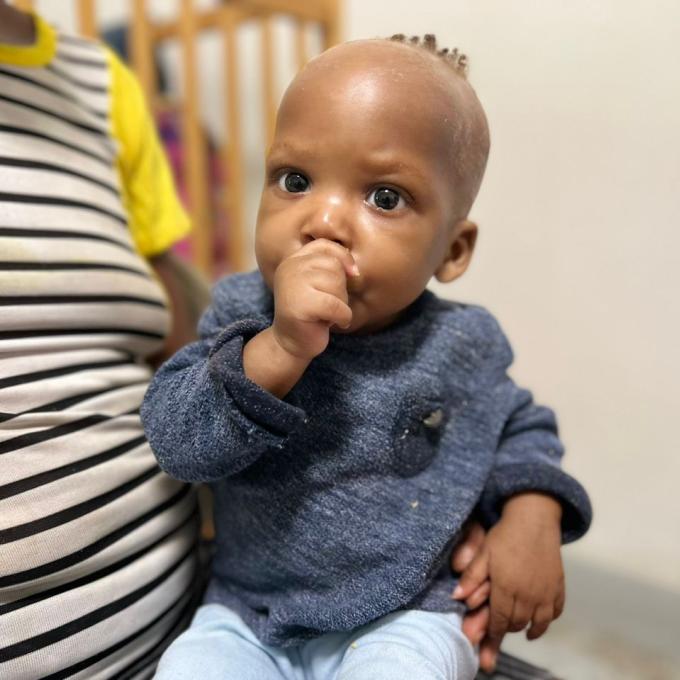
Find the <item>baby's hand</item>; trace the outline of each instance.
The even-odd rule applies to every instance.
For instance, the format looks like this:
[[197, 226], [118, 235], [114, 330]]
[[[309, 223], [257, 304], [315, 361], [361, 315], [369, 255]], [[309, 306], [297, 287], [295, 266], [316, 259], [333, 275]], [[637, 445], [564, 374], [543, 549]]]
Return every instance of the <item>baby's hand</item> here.
[[565, 600], [564, 577], [560, 551], [561, 539], [560, 523], [561, 509], [557, 502], [543, 494], [520, 494], [507, 502], [501, 519], [489, 532], [477, 555], [464, 571], [454, 595], [458, 599], [463, 599], [472, 607], [479, 607], [480, 588], [490, 579], [488, 631], [484, 641], [484, 661], [494, 662], [505, 632], [516, 632], [530, 626], [526, 637], [531, 640], [540, 637], [547, 629], [550, 623], [561, 614]]
[[315, 239], [281, 262], [276, 271], [274, 281], [275, 314], [272, 330], [277, 341], [287, 352], [301, 359], [310, 360], [324, 351], [328, 344], [331, 325], [346, 329], [352, 322], [352, 312], [348, 304], [347, 277], [359, 274], [356, 264], [348, 249], [328, 239]]

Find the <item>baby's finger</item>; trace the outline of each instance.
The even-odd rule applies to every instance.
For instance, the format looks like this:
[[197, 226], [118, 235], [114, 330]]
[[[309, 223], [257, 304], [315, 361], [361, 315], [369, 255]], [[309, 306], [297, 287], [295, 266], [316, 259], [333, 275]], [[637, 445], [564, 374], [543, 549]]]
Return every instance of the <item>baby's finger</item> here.
[[501, 589], [492, 585], [490, 600], [490, 613], [488, 633], [488, 637], [494, 640], [502, 640], [509, 627], [512, 615], [514, 603], [514, 598]]
[[518, 632], [524, 630], [530, 623], [533, 612], [533, 608], [516, 598], [515, 598], [512, 612], [508, 628], [509, 632]]
[[359, 270], [354, 258], [349, 249], [336, 242], [325, 239], [316, 239], [303, 246], [290, 257], [298, 257], [308, 255], [312, 253], [323, 253], [335, 257], [341, 262], [348, 277], [354, 277], [359, 276]]
[[476, 609], [488, 600], [491, 589], [491, 584], [489, 580], [487, 580], [474, 591], [466, 600], [466, 605], [471, 609]]
[[531, 625], [526, 634], [527, 640], [533, 640], [542, 636], [547, 630], [550, 624], [555, 619], [554, 610], [551, 604], [537, 607], [532, 619]]
[[322, 321], [330, 325], [334, 324], [341, 328], [347, 328], [351, 324], [352, 318], [352, 311], [350, 307], [338, 297], [321, 291], [315, 291], [314, 297], [310, 300], [303, 317], [300, 321], [313, 322]]
[[463, 632], [473, 646], [479, 644], [486, 634], [489, 617], [489, 607], [485, 606], [468, 613], [464, 617], [462, 627]]
[[488, 557], [488, 553], [482, 548], [477, 555], [464, 571], [461, 576], [459, 582], [451, 596], [454, 599], [464, 600], [468, 597], [489, 578]]
[[309, 274], [308, 279], [313, 288], [318, 291], [339, 297], [343, 302], [348, 303], [348, 297], [346, 281], [346, 276], [337, 260], [335, 260], [336, 265], [335, 269], [314, 268]]
[[460, 573], [464, 571], [477, 554], [481, 547], [485, 539], [486, 533], [482, 526], [477, 522], [470, 523], [470, 525], [464, 537], [461, 541], [454, 549], [451, 556], [451, 566], [453, 570]]
[[480, 662], [480, 668], [487, 673], [492, 673], [495, 669], [500, 648], [501, 640], [493, 640], [488, 637], [481, 641], [479, 654]]

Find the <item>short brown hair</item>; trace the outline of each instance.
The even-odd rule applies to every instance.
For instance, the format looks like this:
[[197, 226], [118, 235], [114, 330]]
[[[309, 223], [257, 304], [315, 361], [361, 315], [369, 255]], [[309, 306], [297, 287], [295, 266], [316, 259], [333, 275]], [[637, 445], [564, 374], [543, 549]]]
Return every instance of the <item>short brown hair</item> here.
[[423, 36], [412, 36], [409, 38], [403, 34], [394, 34], [388, 40], [401, 43], [425, 50], [440, 57], [444, 61], [452, 67], [462, 77], [466, 78], [468, 66], [468, 60], [466, 55], [459, 52], [458, 48], [449, 49], [445, 47], [441, 49], [437, 44], [437, 40], [435, 34], [426, 34]]

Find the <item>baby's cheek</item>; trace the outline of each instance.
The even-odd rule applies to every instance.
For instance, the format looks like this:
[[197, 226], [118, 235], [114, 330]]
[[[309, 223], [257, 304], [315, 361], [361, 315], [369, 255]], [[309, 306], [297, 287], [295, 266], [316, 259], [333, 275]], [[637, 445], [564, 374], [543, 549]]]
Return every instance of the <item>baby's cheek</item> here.
[[420, 258], [418, 253], [414, 253], [412, 258], [400, 261], [392, 270], [390, 274], [386, 279], [389, 283], [391, 301], [402, 308], [407, 306], [417, 299], [426, 287], [433, 273], [432, 269]]
[[262, 232], [256, 239], [255, 248], [255, 254], [258, 267], [267, 285], [271, 287], [273, 285], [274, 275], [279, 265], [286, 258], [283, 248], [283, 244], [278, 241], [275, 235], [270, 235], [266, 232]]

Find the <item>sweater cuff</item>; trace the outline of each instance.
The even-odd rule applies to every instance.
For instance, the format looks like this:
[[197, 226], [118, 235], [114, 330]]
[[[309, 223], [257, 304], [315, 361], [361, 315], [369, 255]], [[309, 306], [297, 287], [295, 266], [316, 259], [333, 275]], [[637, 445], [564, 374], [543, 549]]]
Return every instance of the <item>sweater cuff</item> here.
[[533, 465], [509, 464], [494, 469], [480, 500], [479, 506], [482, 522], [489, 527], [499, 521], [504, 502], [513, 495], [524, 492], [542, 492], [552, 496], [561, 504], [563, 510], [561, 524], [563, 544], [576, 540], [585, 534], [591, 524], [592, 516], [592, 508], [586, 492], [578, 482], [560, 469], [550, 466], [537, 467]]
[[286, 437], [306, 421], [306, 414], [304, 410], [291, 403], [281, 400], [252, 381], [245, 375], [243, 363], [243, 347], [252, 337], [269, 326], [268, 320], [262, 318], [242, 320], [231, 324], [218, 336], [209, 356], [209, 370], [218, 376], [222, 384], [240, 413], [247, 421], [246, 428], [252, 433], [253, 428], [257, 428], [268, 439], [273, 439], [272, 444], [282, 447]]

